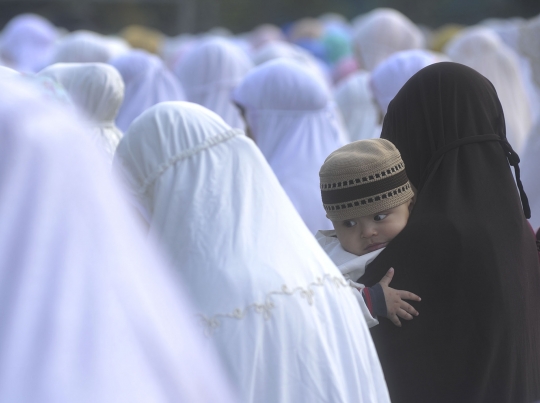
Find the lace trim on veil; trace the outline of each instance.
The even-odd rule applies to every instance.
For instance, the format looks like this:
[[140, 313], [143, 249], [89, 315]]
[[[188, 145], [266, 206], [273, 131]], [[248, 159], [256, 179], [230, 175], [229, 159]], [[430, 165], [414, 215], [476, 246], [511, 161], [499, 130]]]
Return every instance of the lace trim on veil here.
[[171, 157], [166, 161], [158, 166], [156, 170], [147, 177], [137, 191], [140, 194], [144, 194], [149, 186], [170, 167], [180, 161], [188, 158], [204, 150], [228, 140], [239, 135], [244, 135], [244, 131], [237, 129], [232, 129], [225, 132], [207, 139], [203, 142], [191, 148]]
[[221, 320], [226, 319], [235, 319], [239, 320], [244, 319], [246, 315], [252, 312], [259, 314], [266, 320], [270, 319], [272, 315], [272, 309], [275, 307], [274, 302], [274, 296], [290, 296], [299, 295], [307, 301], [309, 305], [313, 305], [314, 295], [314, 291], [312, 287], [324, 287], [326, 283], [334, 284], [337, 288], [344, 287], [348, 289], [350, 288], [343, 278], [343, 277], [330, 274], [325, 274], [323, 277], [319, 277], [305, 287], [296, 287], [292, 289], [284, 284], [279, 291], [274, 291], [267, 293], [262, 303], [253, 303], [242, 308], [237, 308], [229, 313], [222, 313], [207, 317], [203, 314], [199, 314], [204, 330], [206, 336], [211, 336], [215, 330], [221, 326]]

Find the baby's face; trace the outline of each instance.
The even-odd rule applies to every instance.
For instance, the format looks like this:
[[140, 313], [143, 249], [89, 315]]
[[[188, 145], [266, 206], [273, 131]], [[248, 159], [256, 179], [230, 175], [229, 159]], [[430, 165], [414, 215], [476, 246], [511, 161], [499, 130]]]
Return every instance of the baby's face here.
[[384, 247], [398, 234], [403, 230], [407, 223], [409, 217], [412, 200], [391, 209], [387, 210], [371, 215], [359, 217], [343, 221], [333, 221], [337, 237], [343, 249], [350, 253], [360, 256]]

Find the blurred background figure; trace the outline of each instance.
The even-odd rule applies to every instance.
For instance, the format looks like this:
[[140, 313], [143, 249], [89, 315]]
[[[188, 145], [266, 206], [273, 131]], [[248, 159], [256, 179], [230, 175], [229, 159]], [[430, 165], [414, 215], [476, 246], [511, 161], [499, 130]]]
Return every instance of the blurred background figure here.
[[397, 11], [392, 9], [382, 8], [373, 11], [363, 17], [354, 28], [354, 49], [359, 66], [364, 70], [371, 71], [381, 62], [395, 52], [411, 49], [416, 49], [423, 48], [425, 45], [423, 36], [419, 28], [404, 15]]
[[245, 125], [238, 109], [233, 103], [231, 97], [232, 91], [241, 81], [253, 66], [252, 62], [245, 52], [225, 39], [217, 38], [209, 38], [196, 45], [178, 64], [175, 69], [176, 75], [181, 83], [186, 95], [187, 100], [201, 105], [213, 111], [223, 118], [231, 127], [244, 129]]
[[0, 81], [0, 193], [0, 353], [0, 400], [7, 402], [67, 403], [72, 402], [234, 402], [231, 392], [212, 350], [194, 328], [191, 308], [185, 300], [174, 276], [143, 238], [141, 231], [128, 213], [116, 185], [99, 161], [99, 157], [72, 116], [53, 102], [47, 102], [27, 84], [13, 79]]
[[332, 228], [332, 224], [326, 217], [325, 211], [316, 203], [320, 198], [319, 177], [318, 172], [323, 162], [330, 153], [346, 143], [347, 139], [338, 118], [330, 93], [322, 81], [308, 70], [289, 60], [278, 59], [261, 65], [250, 73], [234, 92], [234, 101], [244, 109], [249, 131], [268, 162], [302, 218], [313, 234], [318, 230]]
[[0, 41], [0, 55], [1, 59], [6, 66], [11, 67], [23, 73], [34, 73], [40, 70], [50, 62], [51, 54], [55, 42], [58, 37], [58, 33], [55, 27], [49, 21], [42, 17], [34, 14], [23, 14], [14, 18], [4, 27]]
[[63, 37], [56, 45], [51, 63], [86, 63], [97, 62], [106, 63], [113, 56], [113, 52], [108, 43], [106, 38], [99, 34], [88, 31], [77, 31]]
[[110, 164], [123, 133], [115, 126], [115, 119], [124, 98], [124, 84], [120, 75], [116, 69], [109, 65], [102, 63], [59, 63], [48, 67], [39, 73], [40, 76], [51, 78], [65, 89], [73, 103], [88, 121], [89, 127], [94, 144], [103, 152], [107, 160]]
[[167, 68], [160, 58], [143, 50], [134, 50], [126, 54], [110, 60], [110, 64], [120, 72], [125, 85], [125, 94], [123, 103], [116, 119], [116, 123], [122, 132], [126, 131], [133, 120], [137, 118], [141, 113], [150, 107], [160, 102], [179, 100], [184, 100], [185, 96], [184, 92], [178, 80]]
[[515, 53], [489, 28], [477, 27], [462, 31], [446, 45], [445, 50], [451, 60], [468, 66], [479, 72], [489, 79], [495, 87], [503, 108], [506, 125], [506, 133], [508, 140], [515, 150], [520, 153], [533, 123], [531, 116], [531, 105], [530, 105], [519, 65], [519, 60]]

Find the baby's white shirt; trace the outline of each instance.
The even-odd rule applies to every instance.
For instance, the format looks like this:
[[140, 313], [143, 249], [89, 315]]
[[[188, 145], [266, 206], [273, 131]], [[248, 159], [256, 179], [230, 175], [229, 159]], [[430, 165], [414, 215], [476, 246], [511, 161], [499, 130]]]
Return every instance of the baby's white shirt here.
[[362, 284], [357, 283], [351, 279], [357, 279], [364, 275], [366, 266], [374, 260], [384, 249], [384, 248], [359, 256], [355, 255], [344, 250], [336, 236], [335, 230], [321, 230], [316, 233], [317, 241], [341, 272], [352, 290], [359, 304], [368, 327], [373, 327], [379, 323], [377, 319], [372, 316], [365, 302], [360, 290], [366, 286]]

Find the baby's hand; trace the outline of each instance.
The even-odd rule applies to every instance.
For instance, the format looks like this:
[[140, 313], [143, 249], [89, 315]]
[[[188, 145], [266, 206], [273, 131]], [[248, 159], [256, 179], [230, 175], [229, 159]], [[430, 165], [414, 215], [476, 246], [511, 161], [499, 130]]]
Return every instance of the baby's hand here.
[[414, 319], [412, 315], [418, 316], [419, 314], [412, 306], [404, 301], [406, 299], [408, 300], [421, 301], [421, 298], [411, 292], [394, 289], [388, 286], [392, 280], [394, 273], [394, 269], [390, 268], [386, 274], [380, 282], [382, 288], [384, 293], [387, 310], [387, 318], [398, 327], [401, 327], [401, 323], [398, 317], [408, 320]]

